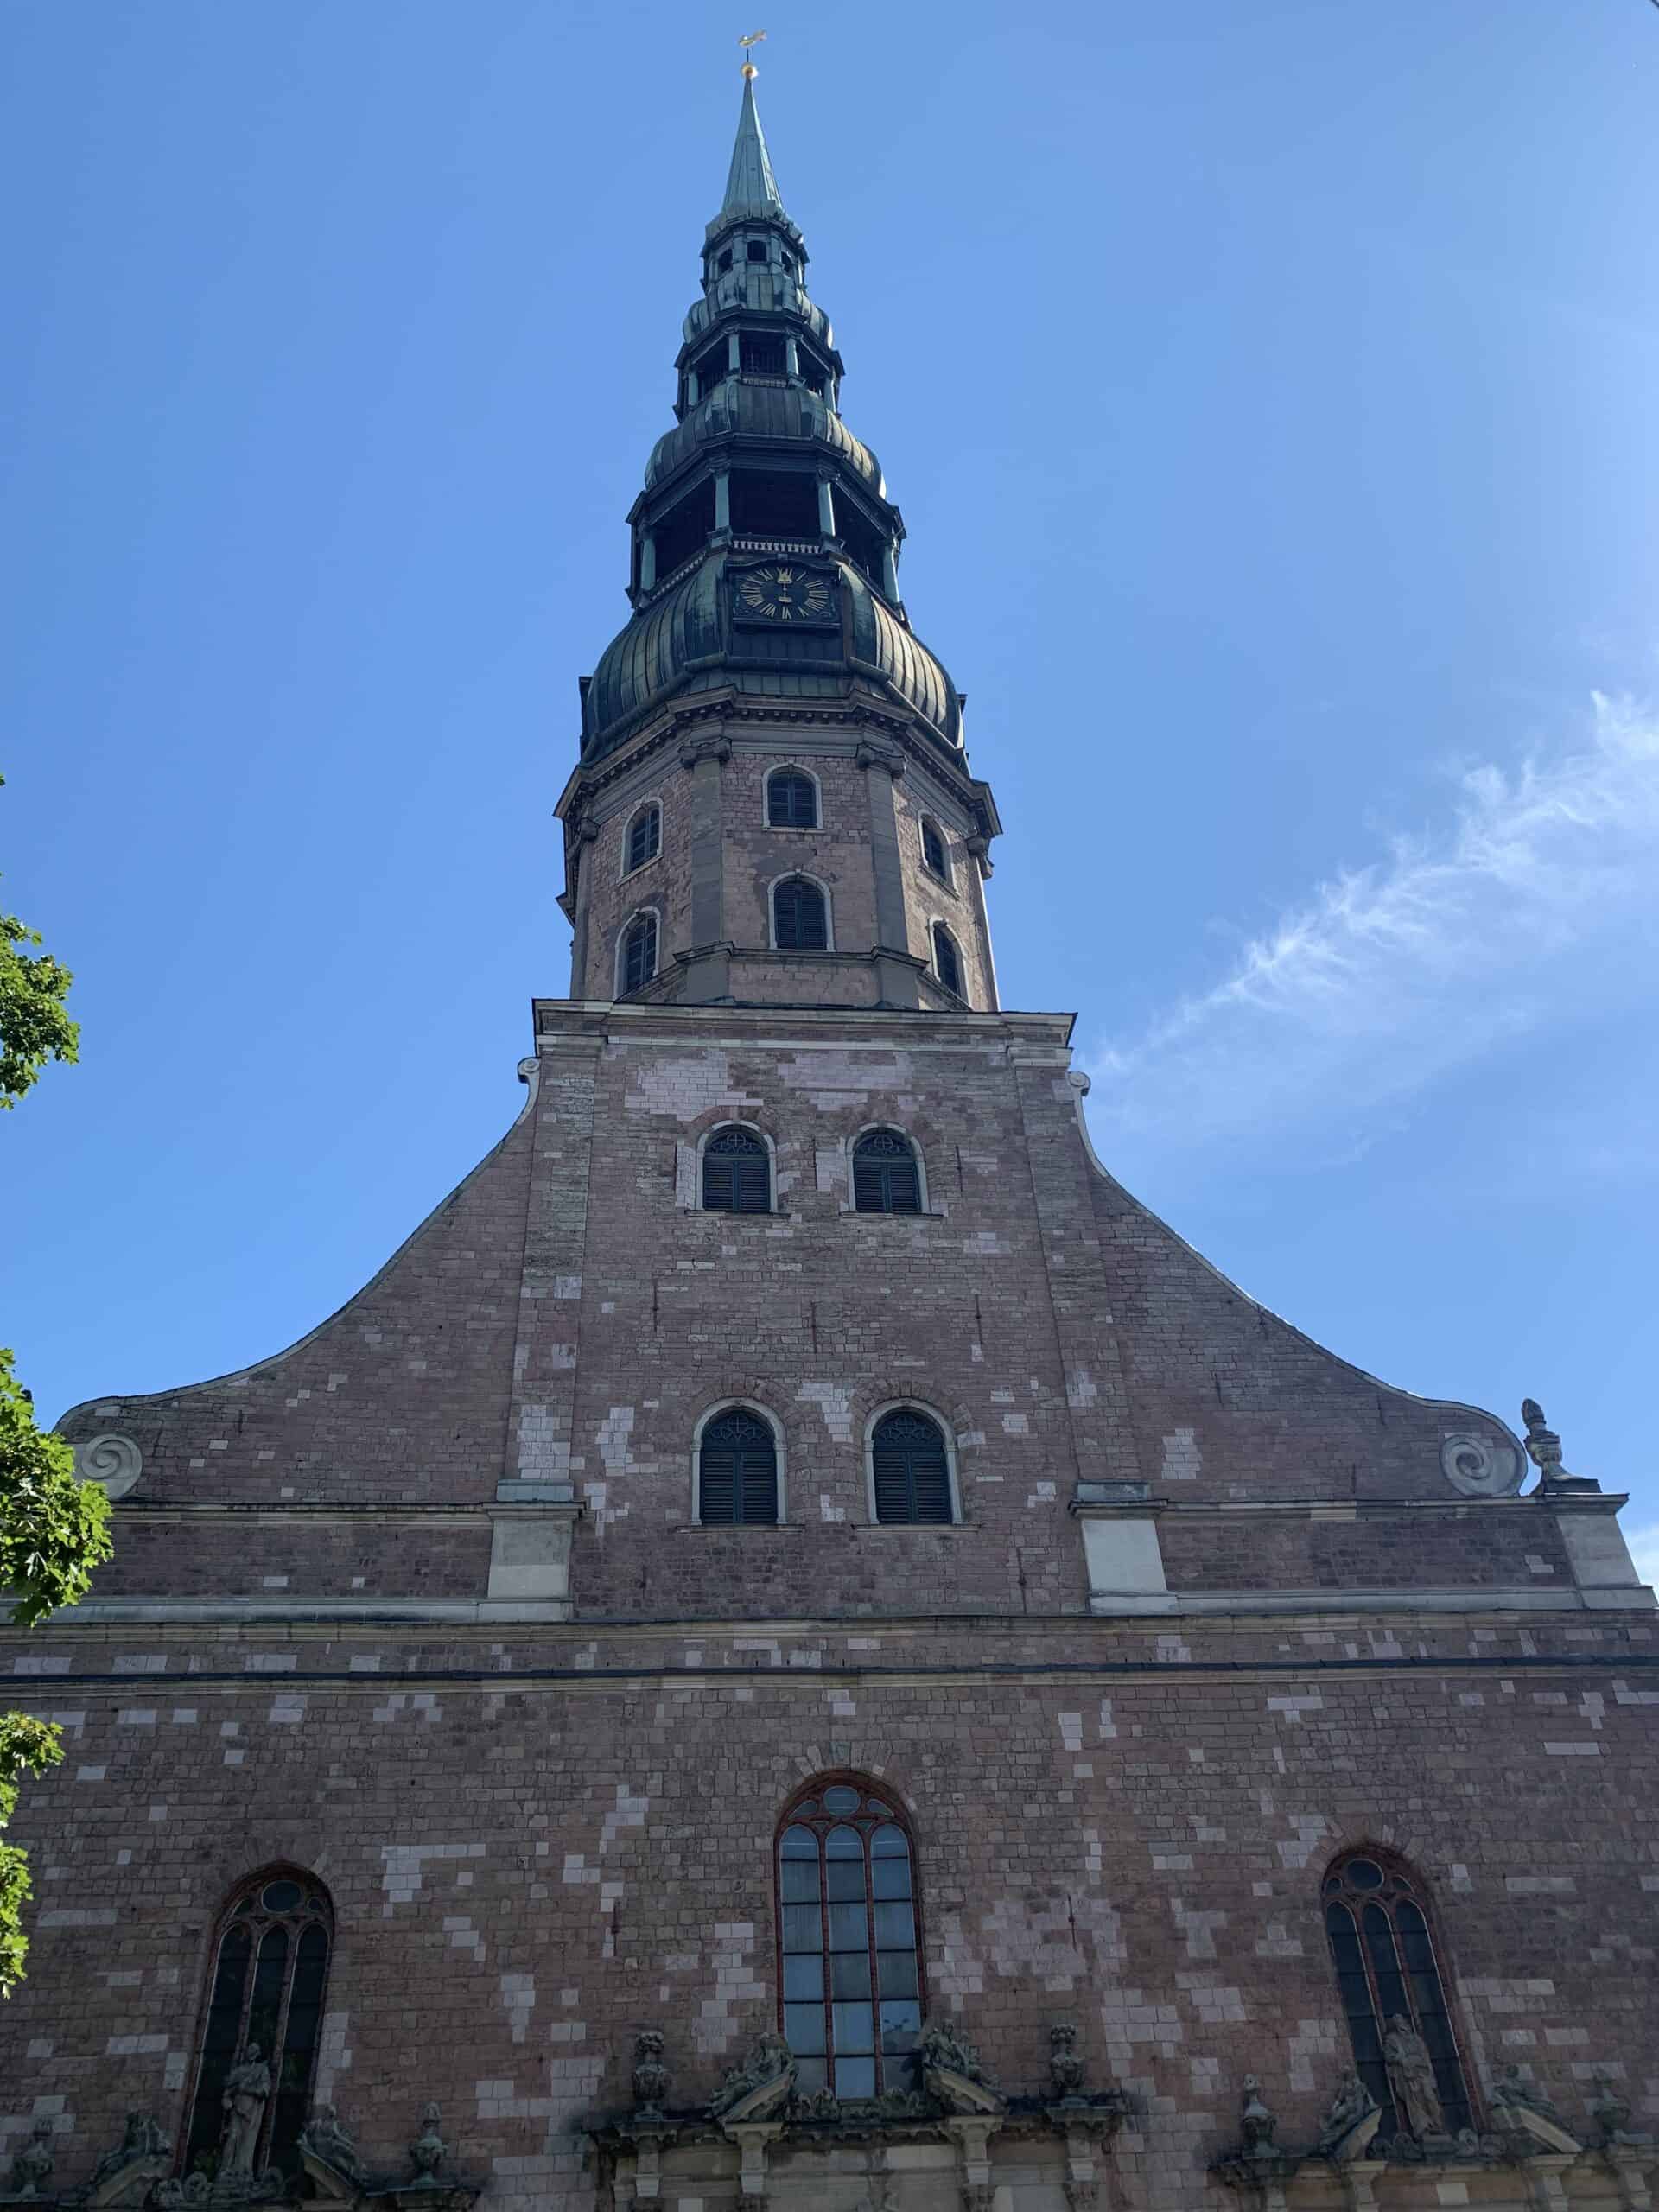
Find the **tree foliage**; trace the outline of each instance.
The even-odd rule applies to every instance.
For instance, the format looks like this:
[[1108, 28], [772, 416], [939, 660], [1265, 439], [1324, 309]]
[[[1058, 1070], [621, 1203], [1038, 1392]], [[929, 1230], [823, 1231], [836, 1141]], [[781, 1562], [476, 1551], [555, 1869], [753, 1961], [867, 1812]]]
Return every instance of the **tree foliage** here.
[[[99, 1484], [76, 1479], [73, 1451], [62, 1439], [37, 1427], [29, 1392], [16, 1380], [11, 1351], [0, 1348], [0, 1591], [10, 1591], [12, 1624], [26, 1628], [86, 1593], [93, 1570], [111, 1554], [109, 1500]], [[0, 913], [0, 1109], [10, 1109], [35, 1082], [49, 1059], [73, 1062], [78, 1058], [79, 1027], [64, 1009], [71, 974], [52, 957], [18, 950], [41, 942], [16, 918]], [[19, 1712], [0, 1713], [0, 1833], [6, 1828], [17, 1802], [20, 1778], [48, 1773], [63, 1758], [60, 1730]], [[0, 1996], [8, 1996], [22, 1975], [28, 1945], [22, 1915], [32, 1891], [25, 1852], [0, 1840]]]
[[39, 947], [41, 937], [14, 916], [0, 912], [0, 1110], [10, 1110], [35, 1081], [50, 1058], [70, 1063], [78, 1059], [79, 1027], [65, 1010], [64, 1001], [72, 981], [71, 972], [53, 956], [21, 948]]

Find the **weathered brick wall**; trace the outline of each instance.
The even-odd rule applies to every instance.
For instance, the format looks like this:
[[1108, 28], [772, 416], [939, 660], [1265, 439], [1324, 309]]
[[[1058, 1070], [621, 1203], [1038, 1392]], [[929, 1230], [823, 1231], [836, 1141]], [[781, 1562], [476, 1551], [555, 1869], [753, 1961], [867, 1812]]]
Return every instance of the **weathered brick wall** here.
[[1158, 1525], [1164, 1560], [1172, 1589], [1412, 1588], [1501, 1586], [1513, 1590], [1571, 1591], [1574, 1579], [1555, 1519], [1542, 1500], [1484, 1501], [1452, 1510], [1425, 1512], [1421, 1506], [1345, 1518], [1315, 1518], [1180, 1512], [1162, 1516]]
[[777, 1812], [803, 1778], [833, 1767], [869, 1772], [904, 1804], [915, 1834], [930, 2003], [972, 2033], [1007, 2087], [1041, 2086], [1051, 2019], [1077, 2018], [1093, 2067], [1145, 2101], [1116, 2158], [1123, 2205], [1143, 2212], [1228, 2202], [1201, 2179], [1204, 2160], [1234, 2137], [1239, 2077], [1257, 2072], [1288, 2140], [1307, 2140], [1347, 2056], [1319, 1913], [1320, 1871], [1341, 1847], [1394, 1844], [1431, 1885], [1474, 2080], [1522, 2059], [1580, 2126], [1598, 2065], [1622, 2082], [1649, 2126], [1659, 2120], [1651, 1904], [1659, 1869], [1648, 1819], [1659, 1776], [1659, 1644], [1649, 1619], [1516, 1625], [1497, 1614], [1484, 1622], [1405, 1617], [1356, 1633], [1359, 1656], [1340, 1663], [1324, 1624], [929, 1623], [770, 1629], [761, 1637], [552, 1628], [531, 1637], [162, 1630], [6, 1638], [29, 1667], [10, 1694], [66, 1723], [71, 1744], [61, 1773], [30, 1792], [16, 1834], [36, 1854], [38, 1905], [31, 1976], [0, 2018], [0, 2127], [14, 2139], [36, 2107], [59, 2114], [62, 2183], [80, 2180], [136, 2105], [179, 2126], [215, 1913], [239, 1878], [275, 1859], [298, 1862], [327, 1882], [339, 1920], [318, 2094], [336, 2100], [377, 2162], [396, 2163], [421, 2101], [438, 2098], [459, 2163], [492, 2176], [490, 2202], [590, 2206], [575, 2122], [621, 2101], [632, 2032], [654, 2022], [668, 2031], [677, 2100], [696, 2101], [775, 2010], [772, 1845]]

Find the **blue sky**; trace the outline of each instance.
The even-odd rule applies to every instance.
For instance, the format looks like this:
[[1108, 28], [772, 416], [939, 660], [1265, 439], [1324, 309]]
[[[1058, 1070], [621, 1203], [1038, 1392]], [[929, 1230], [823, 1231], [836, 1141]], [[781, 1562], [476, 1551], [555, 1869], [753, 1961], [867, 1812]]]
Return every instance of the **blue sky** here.
[[[759, 92], [779, 180], [849, 365], [843, 401], [906, 513], [908, 606], [969, 697], [969, 743], [1008, 823], [991, 893], [1005, 1001], [1076, 1009], [1097, 1146], [1124, 1181], [1253, 1294], [1368, 1370], [1425, 1394], [1548, 1407], [1573, 1468], [1637, 1493], [1626, 1524], [1659, 1531], [1652, 1463], [1659, 815], [1656, 541], [1659, 10], [1644, 0], [1397, 0], [1386, 10], [1288, 0], [1052, 6], [1039, 36], [988, 4], [804, 7], [773, 7]], [[567, 988], [555, 800], [574, 753], [576, 683], [624, 618], [625, 512], [670, 408], [671, 362], [737, 113], [736, 20], [708, 5], [433, 4], [86, 9], [13, 0], [0, 18], [11, 342], [0, 362], [4, 541], [0, 893], [74, 966], [86, 1052], [0, 1124], [0, 1321], [43, 1408], [217, 1374], [279, 1348], [342, 1301], [492, 1143], [516, 1110], [530, 996]]]

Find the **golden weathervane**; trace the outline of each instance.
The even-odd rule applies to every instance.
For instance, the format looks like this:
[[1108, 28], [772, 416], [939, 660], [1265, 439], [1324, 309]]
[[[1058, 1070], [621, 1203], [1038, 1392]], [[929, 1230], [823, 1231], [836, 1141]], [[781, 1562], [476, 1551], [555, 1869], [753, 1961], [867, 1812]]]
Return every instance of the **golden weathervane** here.
[[767, 33], [762, 29], [739, 38], [738, 42], [745, 55], [742, 68], [742, 73], [746, 79], [753, 79], [758, 73], [749, 56], [749, 49], [766, 40]]

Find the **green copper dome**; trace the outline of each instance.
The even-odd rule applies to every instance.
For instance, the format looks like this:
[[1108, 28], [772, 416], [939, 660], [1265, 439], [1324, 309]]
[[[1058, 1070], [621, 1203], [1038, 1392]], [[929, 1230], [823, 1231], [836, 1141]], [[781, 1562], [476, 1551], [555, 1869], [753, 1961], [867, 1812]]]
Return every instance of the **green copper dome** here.
[[[806, 292], [807, 251], [799, 230], [785, 211], [747, 77], [724, 201], [703, 235], [702, 294], [686, 317], [677, 367], [676, 423], [655, 444], [632, 512], [632, 616], [583, 689], [582, 758], [589, 762], [613, 750], [664, 702], [723, 690], [772, 699], [844, 700], [856, 685], [877, 691], [946, 747], [961, 747], [961, 702], [940, 662], [912, 634], [899, 590], [898, 562], [905, 529], [874, 454], [844, 423], [838, 407], [843, 366], [828, 319]], [[747, 619], [740, 598], [745, 573], [769, 562], [793, 563], [833, 611], [795, 624], [791, 606], [773, 607], [780, 620]]]

